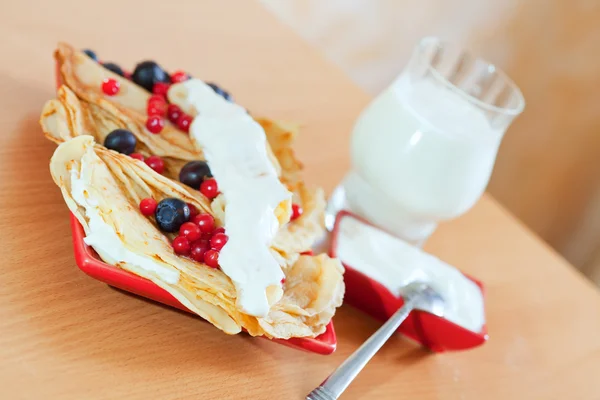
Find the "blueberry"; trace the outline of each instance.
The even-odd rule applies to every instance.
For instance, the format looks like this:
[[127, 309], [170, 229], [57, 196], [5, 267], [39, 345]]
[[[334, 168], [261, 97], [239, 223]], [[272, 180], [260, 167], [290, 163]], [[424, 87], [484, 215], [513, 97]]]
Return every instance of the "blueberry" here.
[[124, 154], [128, 155], [134, 152], [137, 142], [137, 140], [133, 133], [125, 129], [116, 129], [109, 133], [106, 137], [104, 141], [104, 146], [108, 148]]
[[211, 87], [215, 92], [225, 98], [226, 100], [231, 101], [232, 101], [232, 98], [230, 94], [226, 91], [221, 88], [217, 85], [213, 83], [208, 83], [207, 81], [207, 85]]
[[177, 232], [182, 224], [188, 221], [190, 217], [190, 210], [188, 205], [181, 200], [174, 198], [166, 198], [159, 202], [155, 212], [155, 217], [160, 229], [166, 232]]
[[120, 66], [117, 65], [117, 64], [109, 62], [107, 62], [102, 64], [104, 67], [105, 68], [121, 76], [122, 77], [124, 77], [124, 73]]
[[132, 80], [137, 84], [143, 87], [147, 90], [151, 92], [155, 83], [159, 82], [170, 83], [170, 77], [156, 62], [152, 61], [143, 61], [137, 65], [132, 75]]
[[83, 52], [84, 53], [88, 56], [95, 61], [99, 61], [98, 60], [96, 53], [93, 50], [89, 49], [84, 49]]
[[213, 176], [210, 169], [208, 165], [205, 161], [191, 161], [186, 164], [181, 170], [179, 176], [179, 180], [183, 183], [195, 189], [199, 189], [201, 184], [205, 177], [210, 177], [209, 178]]

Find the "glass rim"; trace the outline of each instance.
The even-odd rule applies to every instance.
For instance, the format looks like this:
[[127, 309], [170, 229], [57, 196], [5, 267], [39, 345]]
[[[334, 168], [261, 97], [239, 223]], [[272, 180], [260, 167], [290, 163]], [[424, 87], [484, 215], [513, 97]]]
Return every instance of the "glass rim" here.
[[440, 46], [449, 46], [458, 47], [463, 52], [473, 57], [474, 59], [485, 63], [492, 72], [498, 74], [506, 83], [516, 95], [517, 103], [514, 107], [500, 107], [481, 100], [473, 96], [456, 86], [445, 77], [427, 60], [427, 68], [436, 79], [440, 81], [451, 90], [462, 97], [482, 108], [502, 114], [514, 116], [519, 115], [523, 110], [525, 106], [525, 99], [519, 87], [503, 70], [492, 63], [474, 54], [470, 51], [454, 43], [447, 41], [435, 36], [428, 36], [422, 38], [419, 42], [417, 47], [434, 44]]

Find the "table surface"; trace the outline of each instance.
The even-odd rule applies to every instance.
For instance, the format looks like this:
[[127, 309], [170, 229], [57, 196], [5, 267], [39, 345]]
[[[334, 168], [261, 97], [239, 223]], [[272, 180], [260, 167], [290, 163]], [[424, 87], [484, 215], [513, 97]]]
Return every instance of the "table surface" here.
[[[348, 168], [348, 140], [354, 117], [371, 99], [329, 62], [274, 18], [258, 3], [245, 1], [212, 1], [126, 2], [111, 0], [88, 4], [58, 0], [45, 4], [31, 0], [11, 3], [0, 15], [1, 53], [0, 73], [2, 134], [0, 138], [0, 257], [3, 272], [0, 282], [0, 399], [241, 399], [300, 399], [378, 328], [380, 324], [348, 306], [341, 307], [334, 319], [339, 341], [337, 352], [329, 357], [306, 353], [242, 335], [230, 337], [188, 315], [118, 292], [82, 274], [75, 265], [71, 246], [67, 207], [49, 175], [48, 162], [55, 146], [44, 139], [36, 122], [43, 103], [54, 96], [52, 51], [58, 39], [97, 50], [102, 60], [115, 60], [128, 67], [145, 58], [157, 58], [170, 70], [185, 68], [196, 76], [219, 82], [253, 113], [302, 122], [304, 128], [296, 149], [305, 163], [308, 181], [332, 189]], [[343, 398], [496, 399], [600, 399], [596, 383], [600, 366], [600, 297], [598, 291], [568, 264], [489, 197], [484, 197], [470, 213], [440, 228], [426, 246], [430, 251], [486, 283], [489, 342], [480, 348], [459, 353], [431, 354], [399, 336], [393, 337], [347, 391]]]

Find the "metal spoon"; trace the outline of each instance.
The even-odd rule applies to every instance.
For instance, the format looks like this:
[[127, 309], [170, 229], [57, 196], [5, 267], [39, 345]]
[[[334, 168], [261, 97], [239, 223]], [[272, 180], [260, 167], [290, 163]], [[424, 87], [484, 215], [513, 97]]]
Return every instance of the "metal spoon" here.
[[404, 300], [404, 305], [347, 359], [318, 387], [307, 396], [305, 400], [336, 400], [350, 384], [369, 361], [399, 327], [408, 316], [412, 310], [417, 309], [442, 317], [444, 312], [444, 300], [437, 292], [425, 283], [415, 282], [403, 287], [402, 296]]

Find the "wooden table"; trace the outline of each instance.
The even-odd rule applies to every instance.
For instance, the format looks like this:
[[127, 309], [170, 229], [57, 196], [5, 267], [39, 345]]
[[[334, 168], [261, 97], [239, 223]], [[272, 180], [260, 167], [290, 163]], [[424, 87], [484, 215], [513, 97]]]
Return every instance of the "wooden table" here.
[[[217, 81], [232, 92], [237, 100], [255, 113], [302, 122], [305, 126], [297, 148], [307, 167], [308, 180], [332, 190], [348, 167], [348, 137], [354, 118], [370, 99], [337, 69], [253, 1], [148, 1], [136, 3], [111, 0], [88, 4], [59, 0], [45, 4], [30, 0], [12, 3], [0, 14], [1, 52], [0, 77], [2, 130], [0, 152], [0, 257], [3, 272], [0, 279], [0, 399], [301, 399], [378, 327], [379, 323], [346, 306], [334, 317], [339, 340], [338, 352], [328, 357], [305, 353], [242, 335], [230, 337], [190, 316], [123, 294], [87, 277], [76, 268], [72, 254], [67, 209], [48, 172], [48, 160], [55, 146], [44, 139], [36, 122], [43, 102], [54, 95], [52, 49], [58, 40], [68, 40], [77, 46], [95, 48], [103, 60], [116, 60], [128, 67], [145, 58], [154, 57], [171, 70], [185, 68], [197, 76]], [[596, 381], [600, 368], [600, 296], [594, 287], [490, 198], [486, 197], [466, 216], [441, 227], [428, 244], [428, 250], [487, 283], [488, 324], [491, 340], [483, 347], [467, 352], [432, 355], [400, 337], [393, 337], [344, 395], [348, 399], [600, 399]]]

